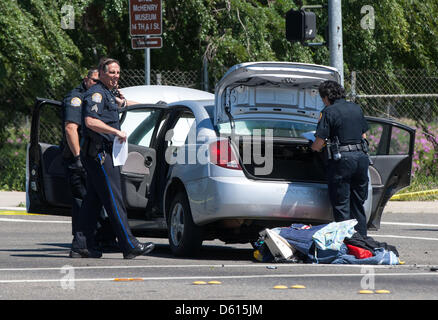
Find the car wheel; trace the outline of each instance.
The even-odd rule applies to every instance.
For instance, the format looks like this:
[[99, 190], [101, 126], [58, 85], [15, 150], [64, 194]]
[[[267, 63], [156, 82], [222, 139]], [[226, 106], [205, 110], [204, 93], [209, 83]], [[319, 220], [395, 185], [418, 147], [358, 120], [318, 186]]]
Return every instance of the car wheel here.
[[171, 204], [168, 219], [168, 235], [170, 247], [174, 255], [179, 256], [191, 256], [197, 254], [202, 244], [202, 227], [197, 226], [193, 221], [190, 208], [185, 193], [179, 192]]

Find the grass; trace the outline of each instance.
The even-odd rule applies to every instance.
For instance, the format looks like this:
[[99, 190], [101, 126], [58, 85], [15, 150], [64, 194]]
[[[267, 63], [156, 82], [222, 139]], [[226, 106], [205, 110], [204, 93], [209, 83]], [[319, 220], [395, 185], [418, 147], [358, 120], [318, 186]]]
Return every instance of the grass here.
[[[438, 190], [438, 176], [417, 175], [412, 178], [410, 186], [407, 187], [398, 192], [397, 195], [422, 191]], [[438, 200], [438, 192], [434, 194], [424, 194], [408, 195], [396, 201], [434, 201]]]

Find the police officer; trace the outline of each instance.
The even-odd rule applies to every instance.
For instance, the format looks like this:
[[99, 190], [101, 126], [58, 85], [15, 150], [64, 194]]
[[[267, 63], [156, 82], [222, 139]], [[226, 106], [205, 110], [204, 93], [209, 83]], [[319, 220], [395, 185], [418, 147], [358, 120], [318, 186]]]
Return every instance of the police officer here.
[[319, 87], [319, 93], [325, 105], [316, 129], [315, 140], [310, 148], [315, 151], [321, 151], [326, 142], [329, 154], [328, 167], [328, 190], [331, 203], [333, 208], [334, 218], [337, 222], [351, 219], [355, 219], [359, 222], [354, 228], [363, 236], [367, 235], [366, 217], [363, 205], [368, 196], [368, 173], [369, 159], [364, 141], [368, 127], [362, 111], [359, 105], [345, 100], [345, 92], [343, 87], [335, 81], [325, 81]]
[[[86, 76], [78, 87], [75, 88], [67, 94], [63, 100], [63, 125], [62, 129], [63, 133], [63, 159], [66, 169], [66, 173], [73, 199], [72, 204], [72, 233], [74, 237], [76, 233], [77, 216], [86, 193], [86, 187], [85, 183], [86, 177], [86, 172], [82, 165], [80, 158], [80, 136], [81, 112], [83, 96], [86, 91], [98, 81], [98, 70], [95, 68], [89, 70]], [[115, 244], [115, 236], [112, 230], [103, 210], [99, 219], [99, 227], [96, 236], [100, 242], [108, 247]]]
[[125, 259], [131, 259], [137, 256], [146, 254], [153, 250], [155, 244], [149, 243], [141, 243], [134, 237], [128, 224], [127, 213], [122, 197], [120, 167], [113, 165], [112, 152], [112, 146], [115, 138], [125, 142], [127, 138], [126, 133], [120, 130], [118, 106], [127, 101], [117, 100], [111, 91], [117, 87], [120, 74], [120, 63], [114, 59], [104, 59], [99, 65], [99, 75], [100, 81], [86, 92], [84, 98], [84, 106], [82, 112], [83, 134], [83, 142], [81, 148], [81, 156], [82, 162], [87, 171], [87, 193], [79, 215], [78, 230], [79, 238], [72, 247], [73, 255], [84, 257], [92, 257], [99, 258], [102, 254], [95, 247], [92, 236], [96, 222], [96, 212], [103, 203], [117, 237], [119, 245]]

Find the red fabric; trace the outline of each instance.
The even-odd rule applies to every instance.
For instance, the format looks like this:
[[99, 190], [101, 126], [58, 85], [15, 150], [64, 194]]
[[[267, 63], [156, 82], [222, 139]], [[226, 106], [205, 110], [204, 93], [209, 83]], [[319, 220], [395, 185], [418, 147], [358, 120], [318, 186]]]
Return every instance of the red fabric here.
[[347, 244], [348, 252], [348, 254], [353, 255], [358, 259], [370, 258], [374, 255], [368, 250], [362, 248]]

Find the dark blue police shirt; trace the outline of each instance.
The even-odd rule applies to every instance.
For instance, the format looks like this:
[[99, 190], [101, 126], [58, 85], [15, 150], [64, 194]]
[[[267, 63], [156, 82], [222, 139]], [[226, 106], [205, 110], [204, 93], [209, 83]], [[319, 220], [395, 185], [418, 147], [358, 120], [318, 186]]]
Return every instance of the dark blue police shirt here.
[[[84, 121], [85, 117], [90, 117], [98, 119], [110, 126], [119, 130], [120, 128], [118, 106], [114, 96], [108, 88], [100, 81], [85, 92], [84, 97], [84, 105], [82, 111], [82, 121]], [[84, 125], [83, 127], [84, 136], [92, 136], [97, 134], [102, 137], [107, 141], [111, 142], [114, 141], [115, 135], [111, 134], [97, 133], [91, 130]]]
[[[63, 100], [63, 105], [62, 114], [63, 120], [62, 131], [63, 139], [61, 144], [63, 149], [63, 154], [64, 158], [72, 158], [73, 154], [71, 152], [66, 139], [65, 128], [65, 124], [68, 122], [74, 123], [79, 125], [80, 128], [81, 124], [81, 113], [83, 101], [83, 96], [87, 89], [83, 81], [75, 88], [66, 95]], [[78, 131], [80, 134], [81, 132], [79, 129]]]
[[330, 138], [333, 141], [334, 136], [337, 136], [341, 145], [354, 144], [360, 143], [362, 138], [362, 134], [366, 132], [369, 129], [368, 124], [359, 105], [352, 102], [349, 102], [344, 99], [338, 99], [331, 105], [326, 107], [322, 110], [320, 119], [317, 126], [315, 136], [324, 139]]
[[72, 122], [81, 125], [81, 108], [84, 94], [87, 90], [83, 81], [82, 83], [67, 94], [63, 100], [63, 118], [64, 122]]

